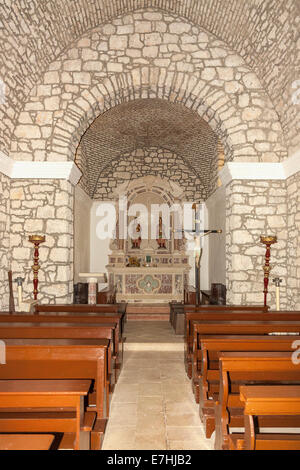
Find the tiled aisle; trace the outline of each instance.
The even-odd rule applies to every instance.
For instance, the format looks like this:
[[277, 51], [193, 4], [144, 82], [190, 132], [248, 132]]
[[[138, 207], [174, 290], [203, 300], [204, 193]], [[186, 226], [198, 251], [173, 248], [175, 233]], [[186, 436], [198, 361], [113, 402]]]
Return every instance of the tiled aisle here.
[[125, 344], [124, 365], [112, 399], [110, 417], [106, 432], [103, 446], [103, 450], [140, 450], [145, 449], [156, 450], [171, 449], [176, 450], [213, 449], [213, 439], [207, 440], [204, 435], [198, 412], [198, 407], [195, 403], [190, 382], [185, 373], [183, 358], [183, 341], [182, 337], [175, 336], [168, 322], [161, 321], [153, 322], [131, 321], [126, 323], [125, 335], [127, 339]]

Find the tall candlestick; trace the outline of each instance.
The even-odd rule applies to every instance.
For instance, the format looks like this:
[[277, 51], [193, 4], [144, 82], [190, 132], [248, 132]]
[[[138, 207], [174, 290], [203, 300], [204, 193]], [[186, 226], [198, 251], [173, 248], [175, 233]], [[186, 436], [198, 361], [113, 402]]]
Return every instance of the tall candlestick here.
[[264, 274], [264, 305], [266, 308], [267, 304], [268, 285], [269, 281], [269, 275], [271, 268], [270, 263], [269, 265], [270, 257], [270, 249], [271, 245], [277, 242], [277, 237], [275, 236], [261, 236], [260, 239], [261, 243], [265, 244], [266, 246], [265, 261], [265, 265], [263, 266]]
[[34, 288], [33, 292], [34, 300], [38, 299], [37, 298], [38, 290], [38, 272], [40, 268], [39, 263], [39, 245], [45, 241], [45, 236], [36, 235], [32, 235], [30, 236], [29, 237], [29, 241], [34, 244], [34, 255], [33, 260], [34, 258], [34, 263], [32, 267], [34, 277], [33, 280], [33, 284]]

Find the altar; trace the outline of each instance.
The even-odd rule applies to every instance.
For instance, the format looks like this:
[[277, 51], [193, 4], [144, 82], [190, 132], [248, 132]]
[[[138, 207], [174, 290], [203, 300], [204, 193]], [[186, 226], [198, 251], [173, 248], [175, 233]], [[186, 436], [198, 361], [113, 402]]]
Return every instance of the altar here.
[[126, 195], [127, 206], [126, 211], [130, 207], [144, 208], [147, 214], [146, 218], [138, 217], [129, 210], [125, 217], [125, 225], [129, 228], [127, 237], [121, 237], [121, 226], [124, 222], [124, 215], [117, 207], [118, 219], [116, 223], [116, 230], [114, 239], [111, 243], [111, 252], [108, 257], [107, 268], [109, 288], [116, 290], [116, 302], [165, 303], [172, 301], [183, 302], [185, 289], [189, 284], [189, 272], [191, 268], [186, 250], [184, 238], [178, 238], [174, 229], [175, 214], [170, 210], [164, 220], [161, 214], [154, 220], [152, 209], [154, 205], [170, 209], [176, 204], [180, 206], [182, 191], [178, 185], [154, 176], [147, 176], [130, 182], [120, 189], [122, 195]]

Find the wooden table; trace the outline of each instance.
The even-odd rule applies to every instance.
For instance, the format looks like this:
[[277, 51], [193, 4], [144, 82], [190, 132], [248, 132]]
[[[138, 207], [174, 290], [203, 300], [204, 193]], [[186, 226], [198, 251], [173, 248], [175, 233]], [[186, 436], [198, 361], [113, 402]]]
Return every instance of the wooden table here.
[[54, 439], [54, 435], [48, 434], [0, 434], [0, 451], [7, 450], [49, 450], [51, 446]]
[[[78, 450], [85, 447], [85, 443], [81, 434], [84, 416], [84, 397], [88, 394], [91, 384], [91, 380], [0, 380], [0, 411], [4, 413], [7, 418], [3, 418], [0, 423], [0, 430], [7, 432], [41, 432], [46, 431], [55, 432], [57, 429], [51, 429], [52, 423], [51, 417], [45, 417], [40, 419], [38, 423], [34, 418], [34, 412], [38, 412], [39, 409], [45, 409], [55, 411], [59, 409], [71, 409], [75, 411], [75, 419], [65, 420], [69, 423], [65, 432], [75, 432], [74, 450]], [[28, 412], [32, 413], [32, 420], [21, 418], [12, 419], [8, 416], [17, 410]]]

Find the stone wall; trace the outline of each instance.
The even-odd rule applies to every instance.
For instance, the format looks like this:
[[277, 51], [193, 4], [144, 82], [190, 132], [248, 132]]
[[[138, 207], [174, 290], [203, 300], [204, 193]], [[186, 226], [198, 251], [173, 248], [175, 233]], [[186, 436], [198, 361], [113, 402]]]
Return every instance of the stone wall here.
[[[168, 0], [91, 0], [77, 0], [75, 4], [61, 0], [51, 2], [8, 0], [0, 4], [1, 28], [1, 37], [0, 78], [6, 81], [7, 97], [5, 106], [1, 109], [0, 132], [0, 147], [9, 152], [11, 134], [18, 114], [24, 105], [33, 86], [39, 82], [43, 73], [58, 56], [86, 32], [102, 24], [108, 29], [112, 20], [120, 15], [130, 20], [134, 11], [141, 16], [140, 29], [144, 23], [146, 29], [156, 15], [160, 15], [159, 9], [166, 12], [166, 17], [184, 17], [190, 24], [197, 25], [215, 37], [221, 39], [240, 54], [247, 65], [256, 72], [272, 100], [284, 126], [287, 142], [299, 147], [300, 139], [297, 127], [299, 108], [291, 104], [291, 95], [294, 91], [291, 85], [294, 80], [299, 79], [299, 41], [299, 4], [298, 0], [257, 0], [253, 1], [195, 0], [172, 1]], [[162, 29], [166, 27], [159, 17], [158, 24]], [[138, 9], [146, 7], [146, 11], [138, 13]], [[150, 32], [143, 28], [143, 33]]]
[[7, 272], [10, 267], [10, 249], [9, 251], [10, 244], [9, 240], [10, 220], [10, 204], [9, 200], [10, 190], [10, 179], [6, 176], [0, 173], [0, 310], [8, 310], [9, 303], [8, 286], [8, 279]]
[[294, 310], [300, 310], [300, 174], [299, 172], [287, 180], [287, 210], [288, 215], [287, 219], [288, 225], [287, 262], [288, 281], [287, 292], [288, 308]]
[[11, 202], [10, 245], [12, 260], [12, 270], [15, 276], [19, 275], [25, 277], [24, 288], [24, 299], [32, 296], [33, 288], [32, 282], [33, 278], [31, 267], [33, 263], [33, 244], [28, 241], [29, 235], [36, 234], [46, 235], [46, 242], [40, 245], [40, 251], [39, 292], [38, 299], [44, 303], [63, 303], [72, 301], [73, 283], [73, 193], [74, 189], [70, 183], [64, 180], [20, 180], [11, 180], [10, 198]]
[[149, 175], [159, 176], [178, 183], [185, 193], [186, 201], [203, 201], [206, 193], [206, 189], [195, 173], [181, 157], [165, 149], [150, 148], [148, 149], [138, 149], [131, 153], [126, 153], [114, 160], [108, 168], [102, 171], [94, 191], [94, 199], [105, 200], [114, 198], [113, 191], [116, 187], [127, 181]]
[[282, 310], [287, 307], [287, 241], [288, 237], [287, 216], [286, 182], [277, 180], [269, 181], [256, 181], [234, 180], [226, 188], [226, 264], [227, 274], [228, 304], [263, 304], [263, 266], [265, 262], [265, 246], [260, 241], [260, 235], [277, 235], [278, 242], [271, 247], [271, 259], [270, 264], [272, 268], [270, 275], [268, 303], [272, 308], [276, 308], [275, 297], [275, 288], [272, 279], [276, 277], [282, 278], [281, 297], [280, 305]]
[[278, 161], [286, 157], [286, 149], [280, 121], [274, 107], [257, 76], [239, 55], [230, 46], [186, 20], [170, 14], [154, 11], [133, 13], [116, 19], [89, 32], [76, 41], [51, 63], [46, 71], [32, 89], [23, 110], [18, 116], [9, 154], [15, 159], [30, 160], [57, 160], [74, 159], [76, 149], [83, 134], [94, 119], [105, 111], [121, 103], [141, 98], [160, 98], [182, 104], [198, 112], [217, 134], [223, 144], [226, 158], [244, 161]]

